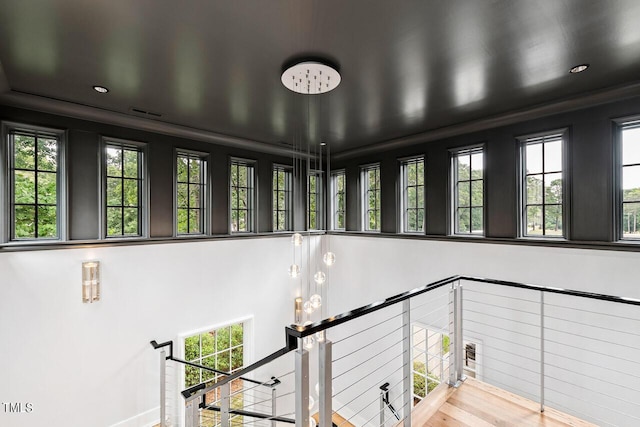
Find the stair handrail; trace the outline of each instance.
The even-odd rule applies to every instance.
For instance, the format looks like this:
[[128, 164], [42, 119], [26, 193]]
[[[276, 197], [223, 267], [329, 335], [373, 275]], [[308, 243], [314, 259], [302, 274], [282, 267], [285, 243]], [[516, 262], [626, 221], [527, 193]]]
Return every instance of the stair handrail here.
[[188, 388], [181, 392], [186, 401], [196, 398], [196, 394], [202, 394], [207, 393], [235, 379], [240, 378], [260, 367], [298, 348], [298, 340], [319, 332], [325, 331], [338, 325], [345, 323], [442, 287], [462, 280], [537, 291], [566, 295], [630, 305], [640, 306], [640, 299], [567, 289], [558, 287], [552, 287], [509, 281], [462, 275], [454, 275], [393, 296], [316, 322], [305, 326], [301, 325], [291, 325], [285, 327], [286, 346], [279, 350], [236, 372], [229, 375], [202, 389], [202, 384]]

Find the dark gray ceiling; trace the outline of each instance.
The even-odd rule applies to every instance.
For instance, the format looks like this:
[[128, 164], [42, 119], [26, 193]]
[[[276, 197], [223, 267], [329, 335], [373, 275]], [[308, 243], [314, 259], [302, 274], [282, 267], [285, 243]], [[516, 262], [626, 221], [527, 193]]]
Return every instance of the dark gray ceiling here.
[[[316, 0], [204, 0], [200, 1], [128, 0], [0, 1], [0, 75], [3, 70], [12, 93], [26, 93], [128, 114], [131, 107], [162, 114], [161, 121], [270, 144], [304, 139], [309, 132], [313, 141], [328, 140], [335, 153], [569, 97], [599, 89], [631, 83], [640, 78], [640, 1], [636, 0]], [[279, 83], [283, 62], [309, 55], [326, 57], [339, 64], [343, 83], [331, 94], [308, 97], [291, 93]], [[590, 70], [571, 76], [567, 70], [579, 63], [591, 63]], [[107, 86], [111, 92], [102, 96], [91, 89], [95, 83]]]

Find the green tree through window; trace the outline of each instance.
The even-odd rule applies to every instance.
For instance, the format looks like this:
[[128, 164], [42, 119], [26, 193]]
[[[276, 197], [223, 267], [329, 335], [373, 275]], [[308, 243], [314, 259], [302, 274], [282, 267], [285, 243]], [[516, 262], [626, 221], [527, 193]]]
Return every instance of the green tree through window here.
[[403, 232], [424, 232], [425, 205], [424, 194], [424, 158], [421, 157], [402, 161], [401, 165], [402, 199], [402, 220]]
[[338, 230], [345, 230], [346, 194], [345, 183], [345, 171], [338, 171], [333, 173], [332, 179], [333, 201], [333, 229]]
[[362, 168], [363, 190], [364, 216], [364, 227], [365, 231], [381, 231], [381, 201], [380, 178], [380, 166], [377, 164], [368, 166]]
[[521, 152], [523, 168], [523, 214], [524, 236], [532, 236], [559, 237], [563, 236], [563, 161], [562, 134], [551, 134], [539, 137], [523, 139]]
[[317, 230], [321, 229], [323, 225], [322, 222], [322, 174], [318, 171], [311, 171], [308, 177], [308, 228], [311, 230]]
[[292, 230], [292, 172], [290, 167], [278, 166], [273, 166], [273, 180], [272, 184], [273, 192], [273, 231], [283, 231]]
[[121, 143], [108, 141], [105, 147], [106, 193], [106, 237], [131, 236], [140, 236], [142, 232], [142, 226], [141, 222], [142, 212], [142, 151], [140, 147]]
[[453, 202], [454, 218], [454, 234], [484, 234], [484, 153], [481, 147], [476, 148], [462, 150], [453, 154], [453, 178], [454, 186], [453, 190], [454, 194]]
[[58, 184], [59, 162], [58, 158], [59, 148], [59, 140], [57, 136], [13, 131], [10, 135], [11, 171], [12, 181], [11, 196], [12, 224], [11, 231], [13, 239], [50, 239], [59, 237], [58, 219], [59, 211], [59, 197]]
[[176, 197], [177, 211], [176, 220], [177, 220], [176, 229], [177, 235], [198, 234], [202, 234], [205, 232], [204, 221], [206, 212], [205, 208], [206, 194], [206, 168], [207, 162], [199, 155], [188, 153], [177, 153], [176, 178]]
[[624, 124], [622, 129], [621, 170], [621, 202], [620, 217], [622, 237], [627, 238], [640, 238], [640, 121], [636, 121]]
[[254, 189], [254, 168], [253, 164], [247, 161], [233, 159], [231, 163], [230, 172], [230, 176], [231, 228], [232, 232], [254, 232], [254, 223], [253, 219], [254, 211], [255, 198]]

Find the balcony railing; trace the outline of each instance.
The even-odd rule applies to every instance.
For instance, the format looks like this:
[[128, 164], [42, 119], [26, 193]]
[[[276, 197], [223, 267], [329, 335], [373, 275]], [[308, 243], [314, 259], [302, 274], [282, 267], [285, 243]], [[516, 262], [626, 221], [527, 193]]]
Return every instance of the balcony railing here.
[[[183, 391], [186, 410], [185, 426], [275, 425], [294, 424], [298, 427], [315, 425], [331, 426], [340, 415], [340, 425], [411, 426], [412, 407], [442, 381], [455, 388], [469, 376], [538, 402], [543, 413], [546, 405], [603, 426], [640, 426], [640, 300], [571, 290], [472, 277], [453, 276], [309, 325], [286, 327], [286, 346], [271, 355], [210, 385], [198, 385]], [[278, 372], [278, 392], [259, 401], [254, 391], [267, 383], [256, 382], [254, 378], [268, 377]], [[248, 380], [253, 382], [251, 387], [240, 384]]]

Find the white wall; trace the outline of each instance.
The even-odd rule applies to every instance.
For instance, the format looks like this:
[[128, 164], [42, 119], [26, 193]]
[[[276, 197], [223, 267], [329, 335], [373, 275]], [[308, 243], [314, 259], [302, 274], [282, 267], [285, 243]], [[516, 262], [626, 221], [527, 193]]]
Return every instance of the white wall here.
[[[294, 291], [286, 272], [292, 258], [289, 237], [260, 238], [186, 243], [0, 253], [0, 402], [32, 403], [31, 413], [9, 414], [0, 403], [0, 426], [146, 426], [159, 420], [159, 354], [148, 345], [150, 340], [176, 340], [179, 334], [253, 315], [253, 357], [258, 359], [284, 346], [284, 325], [292, 323]], [[81, 303], [81, 261], [95, 259], [101, 262], [101, 301], [90, 305]]]
[[[336, 314], [457, 274], [506, 280], [635, 298], [640, 298], [640, 283], [637, 279], [637, 267], [640, 263], [640, 253], [613, 251], [490, 244], [449, 241], [436, 241], [350, 236], [332, 236], [332, 246], [337, 257], [328, 291], [328, 306], [331, 313]], [[640, 359], [640, 308], [631, 306], [612, 306], [608, 303], [551, 295], [547, 297], [546, 322], [545, 351], [548, 364], [545, 383], [547, 400], [579, 414], [587, 414], [596, 423], [606, 425], [629, 425], [640, 418], [640, 392], [636, 377], [623, 378], [611, 369], [624, 372], [636, 372], [640, 366], [631, 362]], [[539, 396], [539, 363], [528, 361], [518, 355], [526, 355], [534, 359], [539, 358], [539, 316], [498, 309], [495, 305], [506, 303], [506, 307], [539, 311], [538, 294], [527, 295], [518, 289], [506, 292], [510, 297], [532, 299], [532, 304], [516, 299], [501, 300], [495, 296], [467, 295], [480, 303], [465, 305], [466, 312], [465, 327], [476, 333], [466, 333], [466, 337], [483, 343], [483, 379], [535, 399]], [[503, 294], [504, 288], [485, 289], [489, 286], [466, 282], [465, 288]], [[366, 345], [373, 337], [363, 335], [354, 338], [349, 346], [353, 348]], [[375, 387], [367, 396], [359, 396], [356, 401], [367, 402], [375, 400], [378, 391]], [[338, 338], [355, 333], [344, 324]], [[365, 412], [365, 419], [376, 413], [372, 404]], [[624, 318], [588, 313], [592, 311], [616, 314]], [[599, 353], [587, 354], [583, 349], [592, 346]], [[341, 379], [344, 385], [358, 378]], [[438, 322], [427, 321], [427, 325], [439, 327]], [[591, 393], [585, 390], [596, 390], [604, 394]], [[511, 319], [506, 322], [497, 315]], [[480, 314], [483, 309], [488, 315]]]
[[[187, 332], [253, 315], [253, 359], [258, 359], [284, 346], [284, 326], [292, 322], [292, 302], [298, 291], [286, 273], [292, 254], [289, 236], [259, 239], [211, 241], [187, 243], [0, 253], [0, 402], [32, 402], [32, 413], [7, 414], [0, 404], [0, 426], [146, 426], [158, 420], [158, 354], [147, 342], [174, 339]], [[330, 270], [325, 306], [330, 316], [454, 274], [464, 274], [568, 288], [640, 298], [640, 286], [637, 277], [640, 253], [399, 239], [333, 235], [330, 249], [337, 254], [337, 262]], [[94, 304], [81, 303], [81, 261], [91, 259], [101, 260], [102, 301]], [[344, 354], [359, 347], [346, 341], [342, 346], [336, 345], [335, 354]], [[355, 417], [364, 421], [375, 414], [375, 404]], [[261, 370], [260, 374], [281, 375], [282, 366]], [[370, 401], [365, 396], [350, 409], [353, 414]], [[346, 391], [338, 400], [344, 404], [351, 399]], [[311, 391], [317, 381], [312, 373]], [[377, 396], [377, 378], [372, 391]], [[377, 359], [366, 365], [378, 366]], [[352, 363], [344, 360], [345, 370]], [[351, 332], [345, 327], [344, 336]]]

